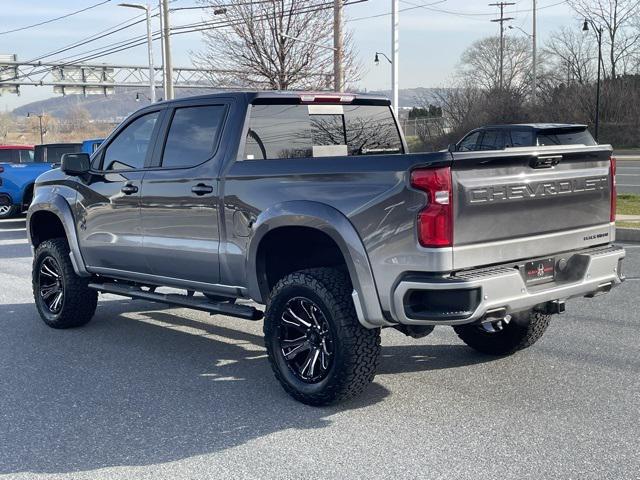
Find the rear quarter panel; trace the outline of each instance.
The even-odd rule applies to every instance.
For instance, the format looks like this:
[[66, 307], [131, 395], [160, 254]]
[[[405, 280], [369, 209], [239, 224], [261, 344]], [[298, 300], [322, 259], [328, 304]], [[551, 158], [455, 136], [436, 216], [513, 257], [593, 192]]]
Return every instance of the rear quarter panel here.
[[402, 271], [419, 266], [426, 270], [434, 269], [434, 257], [426, 254], [418, 245], [415, 230], [415, 217], [425, 203], [424, 193], [409, 188], [409, 170], [419, 165], [436, 165], [449, 163], [449, 153], [420, 154], [261, 160], [242, 160], [234, 162], [226, 173], [223, 188], [223, 221], [226, 234], [226, 245], [221, 255], [223, 261], [221, 272], [224, 283], [235, 285], [247, 285], [246, 253], [253, 236], [239, 236], [234, 227], [234, 216], [242, 215], [247, 217], [248, 222], [255, 222], [266, 211], [281, 203], [305, 200], [329, 206], [344, 215], [355, 228], [367, 252], [383, 310], [389, 311], [389, 294], [393, 282]]

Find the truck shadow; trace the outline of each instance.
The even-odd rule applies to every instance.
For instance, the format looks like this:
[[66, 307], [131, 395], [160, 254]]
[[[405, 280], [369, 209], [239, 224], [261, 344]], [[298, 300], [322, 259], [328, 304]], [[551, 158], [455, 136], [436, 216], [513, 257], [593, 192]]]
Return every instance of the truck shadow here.
[[[0, 326], [4, 340], [0, 356], [2, 379], [0, 386], [0, 408], [3, 418], [0, 428], [0, 474], [24, 472], [51, 473], [71, 473], [113, 466], [158, 464], [222, 450], [286, 429], [306, 430], [328, 427], [333, 414], [347, 410], [372, 407], [391, 393], [375, 381], [358, 399], [334, 407], [313, 408], [298, 403], [288, 397], [274, 379], [266, 358], [259, 324], [235, 327], [213, 325], [190, 317], [173, 314], [146, 302], [124, 300], [101, 302], [95, 320], [84, 328], [62, 331], [50, 329], [43, 325], [31, 304], [0, 305]], [[384, 347], [381, 373], [431, 370], [487, 360], [452, 347], [414, 346]], [[457, 355], [467, 359], [454, 361], [447, 357]]]

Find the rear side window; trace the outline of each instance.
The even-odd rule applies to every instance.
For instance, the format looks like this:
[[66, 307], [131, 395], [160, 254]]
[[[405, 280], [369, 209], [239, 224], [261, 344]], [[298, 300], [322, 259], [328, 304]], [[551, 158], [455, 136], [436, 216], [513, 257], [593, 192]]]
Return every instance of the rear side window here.
[[557, 130], [555, 131], [545, 131], [537, 134], [537, 142], [539, 146], [566, 145], [579, 145], [592, 146], [597, 144], [591, 135], [587, 130]]
[[73, 153], [80, 152], [81, 148], [81, 145], [68, 145], [66, 146], [53, 146], [47, 147], [47, 151], [46, 160], [47, 163], [61, 163], [62, 155], [69, 153]]
[[146, 157], [157, 120], [159, 116], [159, 112], [152, 112], [136, 119], [121, 131], [118, 135], [107, 147], [105, 151], [103, 163], [103, 170], [139, 169], [144, 167]]
[[504, 149], [503, 131], [498, 130], [486, 130], [483, 134], [479, 150], [500, 150]]
[[389, 107], [372, 105], [252, 105], [243, 159], [264, 159], [368, 155], [386, 153], [402, 153], [402, 144], [400, 135]]
[[7, 163], [16, 163], [15, 155], [14, 154], [14, 150], [8, 149], [0, 149], [0, 162]]
[[533, 136], [532, 131], [528, 130], [512, 130], [510, 133], [511, 141], [509, 146], [514, 147], [524, 147], [533, 145]]
[[222, 127], [226, 108], [222, 105], [209, 106], [185, 107], [176, 109], [171, 124], [165, 145], [162, 162], [162, 166], [168, 168], [185, 168], [198, 165], [211, 158], [214, 152], [219, 134]]

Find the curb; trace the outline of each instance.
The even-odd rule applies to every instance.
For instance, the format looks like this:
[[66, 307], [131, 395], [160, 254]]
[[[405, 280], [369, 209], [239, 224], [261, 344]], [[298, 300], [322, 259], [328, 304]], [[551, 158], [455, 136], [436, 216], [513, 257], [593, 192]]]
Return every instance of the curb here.
[[640, 242], [640, 229], [624, 228], [616, 228], [616, 241], [636, 242]]

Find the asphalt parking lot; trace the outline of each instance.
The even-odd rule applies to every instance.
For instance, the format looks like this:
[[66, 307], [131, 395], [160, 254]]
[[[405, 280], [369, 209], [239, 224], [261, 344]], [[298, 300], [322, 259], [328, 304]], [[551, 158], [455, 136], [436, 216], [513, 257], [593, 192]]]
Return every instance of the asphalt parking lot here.
[[631, 193], [640, 194], [640, 159], [634, 160], [626, 160], [625, 157], [617, 157], [621, 160], [617, 164], [616, 178], [618, 191], [620, 193]]
[[606, 297], [573, 301], [564, 316], [555, 319], [544, 338], [535, 346], [513, 357], [497, 359], [477, 354], [458, 341], [451, 329], [442, 327], [425, 339], [412, 340], [394, 331], [383, 331], [383, 362], [373, 385], [358, 399], [332, 408], [311, 408], [292, 401], [275, 381], [265, 358], [260, 324], [103, 295], [95, 320], [83, 329], [52, 331], [39, 320], [31, 300], [29, 247], [25, 235], [25, 219], [0, 221], [0, 476], [21, 479], [45, 478], [102, 479], [306, 478], [553, 479], [640, 479], [640, 341], [640, 245], [629, 245], [626, 266], [627, 282]]

